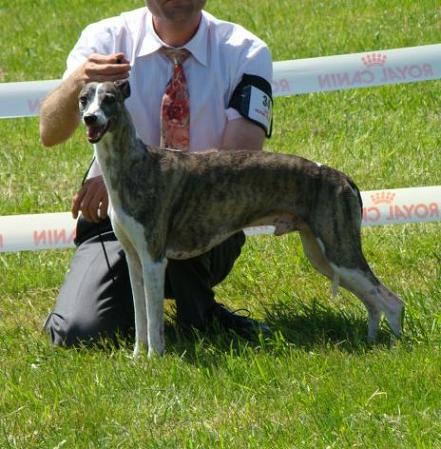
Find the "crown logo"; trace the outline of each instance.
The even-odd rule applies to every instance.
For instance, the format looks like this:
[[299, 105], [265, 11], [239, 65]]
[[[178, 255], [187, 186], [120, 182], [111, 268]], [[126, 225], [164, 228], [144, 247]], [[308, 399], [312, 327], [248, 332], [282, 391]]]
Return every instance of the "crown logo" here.
[[391, 192], [386, 192], [382, 191], [384, 192], [378, 192], [372, 195], [371, 196], [372, 202], [376, 205], [383, 203], [387, 204], [391, 204], [394, 200], [396, 194]]
[[386, 63], [387, 59], [387, 55], [379, 53], [372, 53], [362, 57], [362, 60], [365, 66], [367, 67], [382, 66]]

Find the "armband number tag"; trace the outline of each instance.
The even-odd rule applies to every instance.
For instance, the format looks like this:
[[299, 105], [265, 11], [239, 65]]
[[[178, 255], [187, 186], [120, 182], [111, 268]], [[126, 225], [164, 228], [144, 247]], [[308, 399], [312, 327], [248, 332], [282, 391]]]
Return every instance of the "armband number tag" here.
[[250, 91], [249, 104], [248, 117], [253, 120], [261, 124], [266, 130], [270, 129], [272, 114], [272, 100], [270, 96], [263, 91], [258, 88], [254, 86], [249, 86], [251, 87]]

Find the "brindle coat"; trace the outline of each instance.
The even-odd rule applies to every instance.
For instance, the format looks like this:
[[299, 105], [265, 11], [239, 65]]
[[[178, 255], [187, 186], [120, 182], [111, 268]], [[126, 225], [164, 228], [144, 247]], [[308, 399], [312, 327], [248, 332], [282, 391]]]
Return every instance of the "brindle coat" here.
[[296, 156], [264, 152], [240, 151], [211, 151], [204, 153], [189, 153], [146, 146], [137, 138], [131, 119], [123, 103], [130, 93], [128, 82], [89, 83], [80, 93], [80, 108], [83, 119], [89, 129], [89, 140], [95, 143], [95, 149], [112, 205], [111, 217], [115, 231], [127, 254], [134, 296], [137, 334], [136, 354], [140, 351], [140, 346], [148, 343], [149, 353], [162, 352], [164, 347], [162, 307], [163, 297], [163, 279], [167, 258], [189, 258], [205, 252], [239, 230], [255, 225], [274, 225], [276, 235], [299, 230], [305, 252], [315, 268], [359, 297], [368, 310], [369, 320], [368, 339], [375, 340], [382, 312], [386, 315], [393, 333], [398, 337], [401, 332], [401, 319], [404, 307], [399, 297], [385, 287], [374, 275], [362, 253], [360, 230], [361, 224], [361, 199], [359, 191], [351, 179], [339, 171]]

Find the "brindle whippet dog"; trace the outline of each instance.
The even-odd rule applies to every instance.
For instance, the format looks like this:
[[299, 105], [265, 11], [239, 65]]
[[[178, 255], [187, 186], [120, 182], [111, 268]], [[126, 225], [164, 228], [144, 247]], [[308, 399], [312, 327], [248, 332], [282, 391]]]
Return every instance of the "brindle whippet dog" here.
[[128, 82], [88, 83], [80, 93], [80, 113], [88, 131], [88, 140], [93, 144], [111, 202], [110, 215], [115, 233], [126, 253], [134, 300], [136, 333], [135, 356], [146, 346], [150, 355], [164, 352], [163, 312], [165, 271], [168, 258], [183, 259], [202, 254], [243, 228], [261, 225], [274, 225], [276, 236], [299, 230], [305, 253], [315, 268], [333, 281], [334, 288], [340, 284], [359, 298], [368, 310], [368, 341], [375, 341], [382, 313], [386, 316], [393, 334], [399, 336], [404, 305], [400, 298], [382, 284], [372, 272], [362, 252], [360, 232], [362, 213], [360, 193], [354, 183], [343, 173], [297, 156], [264, 152], [240, 151], [215, 151], [199, 154], [167, 150], [145, 145], [138, 139], [124, 101], [131, 94]]

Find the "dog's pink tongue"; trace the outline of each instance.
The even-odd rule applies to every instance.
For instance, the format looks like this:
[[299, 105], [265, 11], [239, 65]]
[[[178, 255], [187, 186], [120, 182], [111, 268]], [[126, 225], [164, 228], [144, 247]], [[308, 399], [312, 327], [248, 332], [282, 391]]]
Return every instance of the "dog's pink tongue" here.
[[101, 127], [91, 127], [91, 126], [87, 128], [87, 134], [88, 140], [93, 141], [97, 140], [100, 136], [101, 131]]

